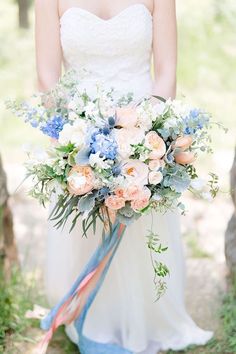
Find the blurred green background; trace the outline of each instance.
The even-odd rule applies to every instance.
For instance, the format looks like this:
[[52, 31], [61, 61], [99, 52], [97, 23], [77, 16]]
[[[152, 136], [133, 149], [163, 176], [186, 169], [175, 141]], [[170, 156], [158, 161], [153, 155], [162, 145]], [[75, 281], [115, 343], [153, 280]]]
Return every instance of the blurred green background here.
[[[207, 203], [189, 200], [189, 213], [183, 222], [183, 232], [188, 255], [189, 283], [189, 308], [192, 315], [202, 325], [211, 326], [213, 313], [220, 310], [221, 322], [214, 316], [214, 321], [219, 321], [217, 340], [212, 342], [208, 347], [201, 349], [189, 349], [188, 353], [236, 353], [235, 329], [236, 325], [236, 303], [235, 296], [227, 295], [223, 303], [218, 304], [218, 286], [221, 290], [225, 287], [224, 242], [224, 233], [232, 208], [229, 193], [229, 171], [232, 163], [236, 139], [236, 0], [221, 1], [217, 0], [177, 0], [177, 7], [179, 38], [178, 83], [178, 98], [182, 97], [212, 113], [214, 120], [220, 122], [229, 129], [227, 134], [216, 128], [212, 130], [214, 155], [199, 159], [198, 165], [203, 174], [210, 169], [219, 175], [221, 191], [214, 205], [210, 207]], [[21, 165], [26, 160], [21, 146], [26, 143], [42, 143], [46, 139], [38, 132], [4, 109], [4, 101], [9, 98], [25, 99], [36, 91], [36, 79], [34, 45], [34, 19], [32, 6], [29, 11], [29, 29], [19, 29], [17, 1], [11, 0], [0, 1], [0, 150], [9, 179], [10, 191], [15, 191], [18, 171], [20, 177], [22, 173]], [[25, 268], [24, 279], [16, 282], [32, 286], [32, 281], [28, 282], [30, 271], [40, 268], [36, 261], [32, 264], [32, 259], [28, 262], [28, 255], [36, 249], [43, 254], [44, 248], [38, 248], [38, 238], [46, 230], [39, 227], [46, 219], [46, 215], [26, 198], [23, 192], [13, 195], [12, 202], [15, 219], [15, 230], [22, 263]], [[32, 353], [29, 345], [20, 346], [22, 342], [30, 344], [38, 333], [32, 332], [28, 333], [27, 324], [20, 319], [24, 312], [34, 301], [34, 296], [24, 299], [24, 289], [17, 287], [18, 297], [14, 299], [15, 283], [0, 297], [0, 313], [6, 301], [13, 299], [14, 308], [21, 308], [11, 319], [15, 324], [18, 315], [17, 339], [11, 340], [4, 353]], [[61, 331], [54, 343], [52, 353], [60, 354], [67, 353], [76, 353], [77, 351], [65, 338]], [[22, 214], [24, 208], [30, 211], [29, 218]], [[6, 324], [11, 328], [8, 312], [6, 311]], [[37, 236], [27, 239], [29, 231]], [[193, 290], [196, 298], [194, 302], [191, 292]], [[42, 268], [39, 275], [40, 280], [42, 275]]]

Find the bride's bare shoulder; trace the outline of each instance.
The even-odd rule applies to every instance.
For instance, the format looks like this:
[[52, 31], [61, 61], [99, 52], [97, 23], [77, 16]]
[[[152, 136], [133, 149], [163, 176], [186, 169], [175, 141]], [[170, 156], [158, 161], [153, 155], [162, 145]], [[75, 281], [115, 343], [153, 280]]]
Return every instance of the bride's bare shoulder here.
[[58, 0], [49, 0], [51, 1], [45, 0], [35, 0], [35, 8], [36, 12], [40, 13], [43, 12], [45, 14], [52, 11], [55, 13], [58, 13]]

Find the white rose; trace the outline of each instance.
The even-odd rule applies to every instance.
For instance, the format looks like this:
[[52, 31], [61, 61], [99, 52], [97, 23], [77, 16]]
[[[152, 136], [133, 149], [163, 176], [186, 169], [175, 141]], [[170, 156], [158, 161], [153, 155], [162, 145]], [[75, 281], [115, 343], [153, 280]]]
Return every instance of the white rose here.
[[159, 171], [155, 172], [157, 171], [153, 171], [149, 173], [149, 183], [155, 185], [159, 184], [163, 179], [163, 176], [161, 172]]
[[71, 143], [75, 144], [75, 146], [81, 149], [85, 144], [85, 138], [87, 129], [87, 125], [85, 121], [82, 119], [78, 119], [72, 124], [74, 125], [68, 124], [68, 123], [64, 125], [63, 130], [60, 132], [59, 137], [59, 143], [63, 145], [66, 145], [71, 142]]
[[166, 108], [166, 104], [163, 102], [159, 102], [158, 104], [154, 105], [152, 109], [153, 109], [153, 117], [154, 115], [156, 119], [156, 116], [162, 115], [165, 112]]
[[132, 149], [131, 145], [142, 143], [144, 139], [145, 135], [144, 130], [140, 128], [132, 127], [133, 128], [128, 128], [114, 129], [115, 138], [118, 145], [118, 152], [122, 159], [127, 159], [132, 153]]

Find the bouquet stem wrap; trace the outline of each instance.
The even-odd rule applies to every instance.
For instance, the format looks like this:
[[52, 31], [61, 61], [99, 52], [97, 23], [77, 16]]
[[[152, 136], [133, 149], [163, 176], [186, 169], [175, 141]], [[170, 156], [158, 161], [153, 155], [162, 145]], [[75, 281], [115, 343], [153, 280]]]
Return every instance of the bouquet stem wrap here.
[[83, 336], [83, 327], [88, 312], [103, 282], [108, 271], [113, 258], [117, 250], [123, 236], [126, 226], [118, 222], [115, 222], [112, 228], [111, 233], [107, 233], [104, 239], [90, 259], [82, 272], [78, 277], [71, 289], [65, 296], [50, 312], [41, 322], [41, 328], [48, 331], [39, 346], [38, 354], [45, 354], [50, 341], [57, 328], [62, 325], [70, 325], [74, 320], [79, 337], [79, 342], [78, 344], [81, 354], [104, 354], [108, 353], [119, 354], [132, 354], [131, 352], [116, 345], [97, 343]]

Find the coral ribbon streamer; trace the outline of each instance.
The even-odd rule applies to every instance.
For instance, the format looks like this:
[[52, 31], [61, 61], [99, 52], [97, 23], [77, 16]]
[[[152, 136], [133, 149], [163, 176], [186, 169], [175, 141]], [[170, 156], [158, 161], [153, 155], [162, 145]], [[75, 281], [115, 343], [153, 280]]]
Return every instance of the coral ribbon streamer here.
[[[80, 340], [86, 342], [88, 346], [90, 341], [83, 337], [83, 325], [88, 311], [100, 288], [121, 240], [126, 226], [118, 222], [116, 222], [112, 228], [111, 234], [107, 234], [100, 245], [91, 258], [81, 274], [79, 276], [69, 292], [50, 312], [41, 322], [41, 327], [48, 331], [37, 348], [37, 354], [46, 354], [49, 343], [58, 327], [62, 325], [68, 325], [75, 321], [77, 321]], [[130, 353], [129, 351], [123, 350], [118, 353]], [[83, 353], [87, 353], [86, 349]], [[97, 344], [94, 342], [93, 346]]]

